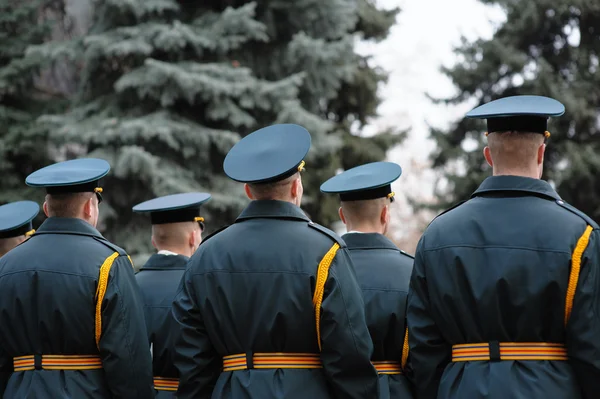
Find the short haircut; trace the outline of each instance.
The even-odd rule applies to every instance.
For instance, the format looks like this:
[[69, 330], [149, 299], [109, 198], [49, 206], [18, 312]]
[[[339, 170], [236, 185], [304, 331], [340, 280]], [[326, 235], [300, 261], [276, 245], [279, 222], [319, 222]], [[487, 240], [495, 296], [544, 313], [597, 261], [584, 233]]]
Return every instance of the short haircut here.
[[46, 200], [49, 216], [54, 217], [66, 217], [73, 218], [81, 216], [81, 208], [85, 203], [86, 201], [96, 195], [90, 192], [80, 192], [78, 193], [72, 193], [50, 194], [46, 194]]
[[349, 201], [342, 201], [341, 205], [343, 212], [345, 218], [353, 224], [373, 223], [379, 220], [382, 209], [391, 201], [387, 198], [377, 198], [377, 199]]
[[537, 150], [544, 141], [544, 135], [536, 133], [509, 131], [510, 132], [497, 132], [488, 134], [488, 145], [493, 160], [499, 167], [520, 168], [525, 168], [530, 166], [532, 162], [537, 160]]
[[187, 244], [189, 235], [192, 231], [201, 230], [198, 222], [191, 221], [187, 222], [169, 223], [152, 225], [152, 236], [157, 247], [178, 247]]
[[263, 183], [255, 184], [248, 184], [249, 188], [255, 199], [260, 200], [267, 200], [284, 199], [288, 197], [289, 189], [293, 181], [300, 177], [300, 173], [294, 173], [293, 175], [285, 179], [274, 182]]

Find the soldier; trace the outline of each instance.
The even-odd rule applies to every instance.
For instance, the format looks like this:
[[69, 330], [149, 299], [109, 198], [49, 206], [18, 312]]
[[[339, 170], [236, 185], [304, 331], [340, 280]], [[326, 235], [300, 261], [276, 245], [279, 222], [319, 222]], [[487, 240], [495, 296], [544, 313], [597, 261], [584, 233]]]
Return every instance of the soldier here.
[[419, 398], [487, 398], [492, 399], [551, 398], [556, 399], [597, 398], [600, 390], [600, 324], [594, 310], [600, 301], [598, 259], [600, 247], [600, 232], [596, 223], [580, 211], [564, 202], [548, 183], [541, 180], [548, 118], [564, 114], [564, 106], [551, 98], [535, 96], [516, 96], [496, 100], [472, 110], [466, 117], [487, 119], [488, 145], [484, 150], [485, 158], [493, 170], [493, 176], [487, 178], [467, 201], [437, 217], [426, 230], [417, 247], [407, 310], [411, 356]]
[[374, 348], [371, 360], [379, 374], [379, 384], [380, 398], [412, 398], [411, 387], [405, 375], [403, 375], [408, 354], [408, 344], [405, 334], [406, 328], [405, 321], [406, 301], [413, 262], [413, 257], [398, 249], [395, 244], [384, 235], [388, 229], [390, 221], [390, 204], [395, 198], [390, 184], [400, 177], [402, 170], [398, 164], [387, 162], [375, 162], [350, 169], [329, 179], [321, 187], [322, 192], [339, 194], [341, 202], [339, 214], [349, 233], [342, 236], [348, 247], [350, 254], [363, 295], [366, 318]]
[[108, 162], [98, 159], [79, 159], [54, 164], [36, 171], [27, 177], [26, 184], [47, 189], [43, 210], [48, 217], [31, 238], [0, 258], [0, 378], [0, 394], [4, 399], [21, 398], [153, 398], [151, 361], [145, 329], [143, 306], [130, 260], [125, 251], [109, 242], [96, 230], [102, 189], [98, 181], [109, 172]]
[[281, 124], [261, 129], [245, 137], [231, 149], [224, 160], [224, 171], [233, 180], [243, 182], [246, 194], [252, 200], [232, 225], [207, 238], [190, 260], [173, 307], [174, 316], [181, 325], [181, 335], [176, 346], [177, 366], [181, 374], [178, 398], [261, 398], [377, 398], [377, 373], [370, 362], [372, 346], [365, 320], [363, 300], [344, 241], [329, 230], [310, 221], [300, 208], [303, 191], [300, 173], [310, 146], [310, 134], [299, 125]]
[[4, 255], [18, 245], [23, 242], [35, 232], [33, 228], [32, 221], [39, 213], [39, 206], [36, 202], [30, 201], [17, 201], [0, 206], [0, 258]]
[[152, 255], [136, 276], [143, 297], [147, 330], [153, 356], [154, 387], [157, 392], [156, 398], [172, 398], [177, 390], [180, 374], [174, 364], [174, 340], [176, 336], [177, 324], [172, 317], [171, 306], [190, 256], [196, 251], [202, 240], [201, 234], [204, 229], [204, 218], [200, 216], [200, 206], [212, 197], [208, 193], [182, 193], [157, 198], [144, 202], [133, 207], [133, 212], [149, 213], [152, 225], [152, 243], [158, 252]]

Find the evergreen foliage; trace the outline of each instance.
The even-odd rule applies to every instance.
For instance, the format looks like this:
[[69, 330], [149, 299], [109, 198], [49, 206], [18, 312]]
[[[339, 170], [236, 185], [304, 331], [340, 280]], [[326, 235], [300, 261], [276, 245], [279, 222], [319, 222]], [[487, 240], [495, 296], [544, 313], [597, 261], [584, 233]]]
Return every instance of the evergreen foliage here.
[[[578, 2], [535, 0], [526, 2], [509, 0], [483, 0], [484, 3], [500, 5], [506, 13], [506, 20], [497, 30], [491, 40], [464, 41], [456, 51], [460, 61], [454, 66], [444, 70], [458, 88], [458, 96], [441, 100], [455, 104], [470, 101], [477, 105], [502, 97], [524, 94], [544, 95], [555, 98], [565, 104], [566, 114], [558, 118], [550, 118], [549, 127], [552, 135], [548, 142], [544, 164], [544, 179], [554, 182], [560, 195], [567, 201], [600, 221], [600, 172], [598, 111], [600, 104], [599, 74], [600, 41], [600, 5], [593, 2]], [[485, 122], [464, 119], [457, 122], [447, 131], [433, 129], [432, 134], [439, 147], [433, 155], [434, 166], [443, 170], [450, 184], [439, 194], [441, 208], [468, 198], [484, 178], [491, 174], [491, 169], [486, 163], [481, 152], [485, 144]], [[461, 146], [467, 140], [477, 144], [473, 151], [464, 151]]]
[[12, 0], [0, 0], [0, 175], [0, 204], [27, 199], [43, 200], [43, 193], [30, 189], [24, 184], [25, 177], [34, 170], [50, 163], [49, 145], [45, 131], [35, 123], [35, 119], [44, 112], [59, 110], [63, 96], [60, 92], [47, 86], [48, 81], [40, 78], [40, 72], [50, 66], [46, 60], [35, 57], [24, 58], [27, 47], [40, 44], [49, 39], [52, 32], [52, 27], [65, 22], [64, 2], [55, 0], [25, 0], [17, 2]]
[[[307, 172], [304, 176], [305, 192], [303, 207], [314, 220], [327, 226], [338, 220], [337, 211], [340, 202], [333, 196], [320, 194], [319, 185], [341, 169], [347, 169], [361, 164], [385, 159], [387, 151], [405, 137], [405, 132], [389, 131], [367, 138], [361, 136], [360, 132], [370, 117], [375, 116], [380, 100], [377, 89], [386, 79], [386, 73], [380, 68], [371, 65], [373, 61], [354, 52], [355, 39], [378, 41], [386, 38], [399, 10], [379, 10], [373, 0], [298, 0], [293, 2], [260, 0], [257, 6], [257, 18], [266, 25], [270, 40], [248, 46], [240, 57], [244, 64], [249, 64], [258, 76], [268, 79], [279, 79], [294, 73], [304, 73], [304, 83], [300, 88], [299, 98], [303, 107], [327, 123], [321, 128], [329, 130], [328, 136], [317, 136], [307, 163]], [[312, 133], [319, 130], [319, 126], [307, 126]]]
[[228, 180], [221, 169], [224, 156], [235, 142], [252, 131], [273, 123], [298, 123], [310, 130], [313, 140], [305, 176], [305, 209], [314, 220], [326, 224], [337, 219], [332, 200], [328, 198], [329, 207], [324, 205], [318, 186], [339, 168], [383, 159], [387, 149], [404, 136], [388, 132], [367, 140], [349, 132], [360, 130], [370, 116], [374, 116], [378, 102], [377, 90], [386, 73], [369, 65], [369, 60], [356, 54], [353, 47], [358, 34], [369, 41], [385, 38], [398, 10], [380, 11], [368, 0], [227, 1], [125, 0], [97, 0], [95, 4], [93, 27], [87, 36], [73, 40], [30, 47], [22, 60], [67, 58], [80, 67], [79, 91], [67, 112], [48, 113], [38, 119], [38, 125], [55, 147], [68, 149], [68, 156], [102, 157], [110, 162], [112, 170], [104, 182], [106, 202], [102, 204], [100, 229], [106, 237], [124, 247], [132, 254], [151, 252], [149, 220], [130, 211], [134, 204], [157, 196], [188, 191], [209, 191], [214, 198], [204, 206], [208, 232], [233, 221], [246, 202], [241, 185]]

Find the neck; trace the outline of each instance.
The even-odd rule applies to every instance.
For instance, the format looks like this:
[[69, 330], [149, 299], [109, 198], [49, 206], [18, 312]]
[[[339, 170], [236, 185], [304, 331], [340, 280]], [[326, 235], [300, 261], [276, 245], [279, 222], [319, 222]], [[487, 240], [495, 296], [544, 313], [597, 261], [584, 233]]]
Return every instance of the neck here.
[[261, 201], [277, 201], [286, 202], [290, 203], [294, 205], [297, 205], [295, 199], [291, 198], [257, 198], [254, 200]]
[[159, 246], [161, 247], [157, 247], [157, 251], [165, 250], [168, 251], [175, 253], [182, 256], [191, 257], [192, 253], [191, 249], [192, 248], [180, 246], [182, 247], [174, 246]]
[[23, 236], [20, 236], [16, 237], [12, 237], [8, 238], [0, 239], [0, 257], [4, 256], [7, 253], [23, 241], [25, 237]]
[[378, 225], [366, 223], [352, 223], [349, 221], [347, 221], [346, 228], [348, 232], [355, 231], [363, 233], [375, 233], [384, 234], [385, 227], [380, 224]]
[[540, 179], [539, 169], [536, 167], [538, 166], [525, 169], [519, 168], [501, 168], [494, 165], [493, 170], [493, 176], [501, 176], [505, 175], [525, 177], [537, 179]]
[[93, 227], [95, 228], [96, 226], [92, 223], [92, 219], [90, 218], [88, 218], [83, 215], [64, 216], [55, 214], [49, 214], [48, 217], [60, 218], [67, 219], [79, 219], [89, 224]]

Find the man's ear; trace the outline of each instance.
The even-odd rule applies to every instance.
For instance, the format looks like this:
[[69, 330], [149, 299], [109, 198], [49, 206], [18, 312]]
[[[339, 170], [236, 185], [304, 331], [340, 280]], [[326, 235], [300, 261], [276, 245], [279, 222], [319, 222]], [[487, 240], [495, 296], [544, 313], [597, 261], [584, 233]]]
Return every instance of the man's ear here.
[[381, 209], [380, 220], [381, 224], [385, 224], [389, 222], [389, 218], [390, 214], [389, 211], [389, 207], [390, 206], [386, 205]]
[[539, 165], [543, 164], [546, 146], [545, 142], [538, 147], [537, 162], [538, 166]]
[[43, 209], [44, 213], [46, 216], [47, 217], [49, 217], [48, 208], [48, 206], [47, 201], [44, 201], [43, 205]]
[[291, 186], [291, 194], [292, 198], [296, 198], [299, 196], [300, 190], [300, 186], [301, 182], [300, 178], [297, 178], [293, 180]]
[[154, 236], [151, 237], [151, 242], [153, 247], [158, 250], [158, 248], [155, 241]]
[[200, 233], [197, 230], [193, 229], [189, 232], [191, 233], [188, 236], [188, 245], [193, 248], [194, 247], [195, 247], [196, 238], [196, 234]]
[[91, 217], [93, 214], [93, 210], [92, 212], [93, 206], [94, 197], [90, 197], [85, 201], [83, 210], [86, 217]]
[[346, 219], [344, 215], [342, 207], [339, 207], [338, 213], [341, 220], [345, 225], [347, 224]]
[[491, 155], [491, 151], [488, 145], [483, 149], [483, 153], [486, 160], [488, 164], [492, 167], [493, 167], [493, 160]]
[[244, 185], [244, 190], [247, 196], [250, 200], [254, 200], [255, 199], [253, 194], [251, 190], [249, 185], [246, 182]]

